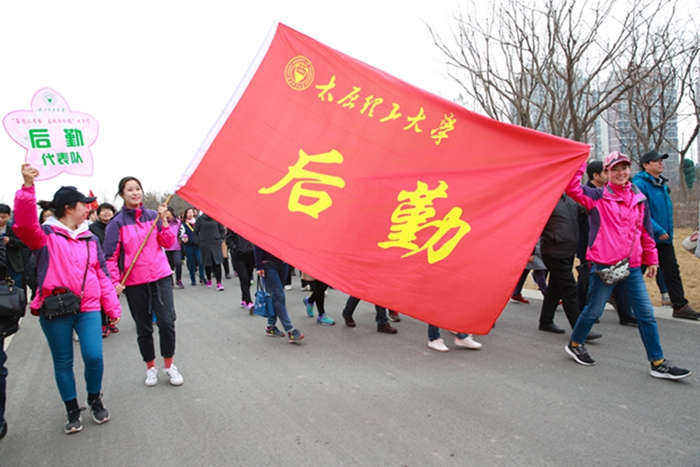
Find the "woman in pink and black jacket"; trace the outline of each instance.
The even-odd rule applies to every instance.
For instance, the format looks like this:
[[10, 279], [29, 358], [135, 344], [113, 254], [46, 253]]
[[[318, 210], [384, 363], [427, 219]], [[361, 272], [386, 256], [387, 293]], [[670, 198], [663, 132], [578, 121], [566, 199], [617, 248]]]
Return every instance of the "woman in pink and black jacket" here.
[[[15, 234], [35, 253], [38, 284], [37, 293], [30, 306], [32, 314], [40, 316], [40, 323], [52, 354], [56, 381], [68, 413], [68, 421], [64, 429], [68, 435], [82, 430], [81, 409], [78, 404], [73, 366], [73, 329], [77, 332], [85, 368], [85, 376], [88, 399], [94, 421], [99, 424], [109, 421], [109, 415], [101, 400], [102, 379], [104, 370], [101, 331], [101, 308], [115, 324], [119, 321], [121, 313], [120, 304], [109, 276], [103, 253], [98, 240], [89, 230], [85, 218], [88, 211], [86, 204], [92, 202], [96, 198], [85, 196], [74, 187], [60, 187], [50, 204], [56, 214], [40, 225], [37, 214], [34, 181], [40, 172], [29, 164], [23, 164], [22, 169], [24, 184], [15, 197]], [[57, 290], [68, 290], [81, 297], [80, 306], [81, 312], [49, 320], [40, 312], [45, 298]]]
[[[658, 258], [653, 235], [653, 230], [646, 197], [630, 180], [630, 158], [619, 152], [613, 152], [605, 158], [603, 166], [609, 181], [602, 187], [581, 186], [581, 181], [586, 165], [579, 168], [566, 189], [566, 194], [588, 210], [590, 227], [586, 259], [592, 263], [590, 274], [587, 304], [575, 323], [570, 342], [564, 349], [577, 363], [589, 366], [595, 364], [585, 348], [585, 341], [594, 323], [602, 314], [605, 305], [615, 287], [620, 287], [628, 296], [651, 369], [650, 373], [652, 377], [677, 380], [690, 376], [690, 371], [677, 367], [666, 360], [661, 346], [654, 312], [643, 277], [642, 266], [647, 266], [647, 277], [652, 278], [657, 274]], [[629, 277], [616, 284], [607, 284], [596, 273], [626, 259], [629, 264]]]
[[[183, 384], [183, 379], [173, 361], [175, 350], [175, 314], [171, 276], [172, 272], [163, 249], [171, 247], [177, 240], [167, 221], [167, 206], [161, 203], [157, 212], [142, 206], [143, 192], [140, 181], [134, 177], [125, 177], [120, 181], [118, 195], [124, 199], [124, 206], [112, 219], [107, 226], [103, 247], [111, 277], [118, 293], [125, 293], [132, 317], [136, 325], [138, 346], [147, 367], [146, 386], [155, 386], [158, 381], [158, 372], [156, 368], [152, 313], [156, 315], [159, 333], [160, 351], [164, 364], [164, 371], [171, 384], [177, 386]], [[148, 238], [140, 255], [136, 258], [137, 253], [149, 232], [152, 224], [157, 218], [158, 226]], [[121, 282], [133, 262], [133, 267], [123, 286]]]

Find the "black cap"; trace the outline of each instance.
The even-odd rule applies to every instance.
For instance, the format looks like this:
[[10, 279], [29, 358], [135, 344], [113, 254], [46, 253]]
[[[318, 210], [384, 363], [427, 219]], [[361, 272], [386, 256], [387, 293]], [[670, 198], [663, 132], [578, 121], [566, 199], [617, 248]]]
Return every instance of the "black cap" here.
[[55, 208], [62, 207], [77, 202], [90, 203], [96, 200], [96, 197], [88, 197], [79, 192], [77, 188], [72, 186], [62, 186], [54, 195], [54, 197], [51, 203]]
[[657, 151], [653, 150], [651, 150], [642, 155], [641, 159], [640, 160], [640, 165], [653, 161], [660, 159], [666, 159], [670, 156], [667, 154], [660, 155]]

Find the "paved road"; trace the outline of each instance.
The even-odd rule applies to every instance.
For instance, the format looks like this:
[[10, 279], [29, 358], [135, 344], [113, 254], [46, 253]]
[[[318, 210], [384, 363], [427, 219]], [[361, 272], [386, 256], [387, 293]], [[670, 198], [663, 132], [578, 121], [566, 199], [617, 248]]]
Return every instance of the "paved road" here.
[[[651, 378], [637, 329], [619, 326], [614, 312], [606, 312], [596, 329], [605, 336], [588, 348], [598, 363], [592, 367], [577, 366], [563, 351], [567, 337], [537, 331], [539, 299], [528, 305], [509, 304], [491, 334], [477, 338], [485, 345], [479, 352], [454, 348], [449, 334], [445, 339], [452, 351], [440, 354], [427, 348], [426, 324], [404, 317], [395, 336], [376, 333], [371, 306], [363, 302], [356, 311], [357, 328], [323, 327], [306, 317], [298, 287], [286, 295], [293, 321], [307, 336], [299, 346], [263, 336], [264, 321], [237, 308], [239, 296], [235, 281], [226, 281], [227, 291], [217, 293], [200, 286], [176, 291], [178, 345], [176, 363], [185, 377], [185, 385], [173, 388], [163, 378], [154, 388], [144, 386], [145, 370], [138, 353], [133, 325], [127, 311], [119, 333], [104, 340], [106, 366], [103, 397], [113, 419], [100, 427], [87, 420], [81, 433], [69, 436], [62, 434], [66, 416], [55, 385], [48, 347], [35, 318], [29, 316], [9, 347], [8, 411], [9, 434], [0, 444], [0, 466], [338, 466], [700, 466], [700, 352], [698, 323], [662, 318], [658, 320], [665, 353], [678, 364], [693, 369], [694, 375], [680, 383]], [[327, 301], [330, 314], [338, 320], [346, 295], [332, 289]], [[565, 326], [564, 313], [557, 313], [556, 323]], [[76, 374], [82, 374], [82, 362], [76, 362]], [[79, 381], [79, 394], [84, 394], [84, 382]]]

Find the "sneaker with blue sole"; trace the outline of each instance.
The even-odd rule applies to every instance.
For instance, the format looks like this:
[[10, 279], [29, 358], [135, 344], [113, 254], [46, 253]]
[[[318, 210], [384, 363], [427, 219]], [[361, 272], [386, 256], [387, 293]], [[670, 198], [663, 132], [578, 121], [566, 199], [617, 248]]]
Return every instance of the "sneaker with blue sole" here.
[[317, 318], [317, 322], [322, 325], [329, 326], [331, 326], [335, 324], [335, 322], [332, 318], [328, 317], [326, 313], [325, 313]]
[[314, 315], [313, 304], [309, 302], [309, 298], [304, 296], [303, 301], [303, 302], [306, 308], [306, 311], [309, 317], [314, 317]]

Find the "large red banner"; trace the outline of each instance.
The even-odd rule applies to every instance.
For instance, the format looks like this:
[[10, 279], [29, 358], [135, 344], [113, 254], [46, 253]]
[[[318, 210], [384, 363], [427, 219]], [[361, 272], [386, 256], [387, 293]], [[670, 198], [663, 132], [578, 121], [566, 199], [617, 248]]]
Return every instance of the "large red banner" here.
[[188, 201], [259, 246], [343, 292], [449, 330], [486, 334], [505, 306], [544, 225], [571, 176], [589, 154], [589, 146], [516, 126], [497, 122], [413, 86], [328, 47], [279, 23], [180, 182], [177, 192]]

